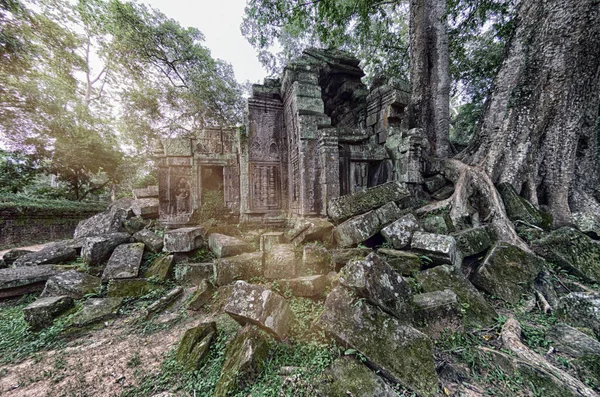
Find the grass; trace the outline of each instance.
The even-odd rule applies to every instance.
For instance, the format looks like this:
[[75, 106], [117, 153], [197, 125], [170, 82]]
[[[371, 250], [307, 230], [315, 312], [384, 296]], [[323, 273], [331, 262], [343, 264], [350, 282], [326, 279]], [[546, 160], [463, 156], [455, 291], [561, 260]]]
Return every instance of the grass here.
[[39, 351], [60, 347], [65, 340], [61, 337], [62, 332], [68, 328], [72, 315], [63, 316], [56, 320], [53, 325], [44, 329], [39, 332], [32, 332], [24, 319], [23, 312], [23, 308], [36, 299], [32, 296], [24, 296], [13, 305], [0, 307], [0, 364], [12, 363], [21, 361], [29, 357]]
[[0, 209], [14, 209], [19, 212], [35, 210], [44, 210], [52, 212], [61, 213], [69, 212], [74, 213], [100, 212], [106, 210], [108, 202], [94, 202], [88, 201], [82, 202], [66, 200], [57, 200], [42, 198], [37, 198], [22, 194], [14, 194], [4, 193], [0, 195]]

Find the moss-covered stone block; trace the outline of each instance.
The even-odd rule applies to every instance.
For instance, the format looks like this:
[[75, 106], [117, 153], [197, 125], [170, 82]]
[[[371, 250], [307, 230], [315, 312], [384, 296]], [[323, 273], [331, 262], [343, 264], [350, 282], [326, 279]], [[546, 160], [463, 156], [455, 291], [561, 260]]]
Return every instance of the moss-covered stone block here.
[[200, 310], [211, 302], [215, 289], [211, 283], [206, 280], [202, 280], [199, 285], [198, 288], [190, 300], [187, 305], [187, 309], [192, 310]]
[[115, 279], [110, 281], [108, 285], [108, 289], [107, 293], [108, 297], [137, 297], [142, 296], [154, 290], [162, 288], [159, 285], [152, 283], [145, 279], [137, 278], [139, 279]]
[[513, 304], [517, 304], [523, 295], [532, 291], [532, 283], [544, 266], [544, 260], [531, 253], [529, 253], [515, 246], [501, 242], [497, 242], [487, 255], [482, 264], [472, 279], [472, 283], [478, 288], [507, 302]]
[[416, 276], [424, 292], [430, 292], [442, 290], [447, 288], [456, 293], [463, 315], [463, 322], [467, 328], [488, 326], [494, 323], [497, 316], [496, 312], [469, 280], [467, 280], [459, 270], [447, 265], [442, 265], [423, 271]]
[[234, 395], [248, 386], [255, 382], [264, 367], [269, 349], [268, 342], [264, 334], [255, 327], [248, 325], [238, 331], [235, 337], [229, 344], [225, 353], [225, 360], [221, 374], [214, 391], [213, 397], [225, 397]]
[[451, 218], [447, 212], [442, 212], [444, 213], [429, 214], [419, 220], [421, 224], [424, 231], [431, 233], [445, 235], [449, 234], [455, 231], [455, 228]]
[[169, 255], [156, 258], [152, 263], [146, 272], [145, 275], [146, 278], [154, 277], [160, 280], [166, 280], [170, 278], [173, 270], [174, 260], [174, 255]]
[[595, 282], [600, 282], [600, 242], [593, 240], [586, 235], [573, 228], [562, 228], [554, 231], [542, 239], [537, 240], [532, 243], [532, 247], [537, 254], [575, 275], [588, 281]]
[[371, 397], [375, 396], [382, 397], [393, 397], [397, 395], [390, 386], [386, 384], [383, 380], [367, 367], [353, 358], [349, 357], [336, 359], [322, 376], [322, 386], [320, 390], [323, 396], [338, 397], [345, 397], [349, 396], [360, 397]]
[[217, 330], [215, 322], [211, 322], [207, 323], [203, 323], [193, 328], [187, 329], [181, 340], [176, 353], [176, 360], [188, 371], [196, 370], [200, 368], [203, 360], [206, 356]]
[[465, 257], [480, 254], [490, 248], [493, 242], [491, 237], [485, 227], [478, 227], [464, 230], [452, 234], [456, 241], [459, 248]]
[[519, 195], [510, 183], [502, 183], [497, 186], [497, 189], [501, 196], [509, 219], [514, 222], [521, 221], [531, 225], [537, 226], [546, 229], [550, 229], [552, 225], [552, 216], [538, 209], [532, 204], [524, 198]]
[[419, 255], [410, 252], [390, 249], [379, 249], [377, 252], [394, 270], [403, 276], [411, 276], [421, 268], [421, 260]]
[[113, 317], [116, 315], [123, 302], [123, 298], [116, 297], [114, 298], [95, 298], [85, 301], [81, 310], [77, 313], [73, 319], [73, 325], [79, 327], [86, 326], [97, 322], [104, 321]]

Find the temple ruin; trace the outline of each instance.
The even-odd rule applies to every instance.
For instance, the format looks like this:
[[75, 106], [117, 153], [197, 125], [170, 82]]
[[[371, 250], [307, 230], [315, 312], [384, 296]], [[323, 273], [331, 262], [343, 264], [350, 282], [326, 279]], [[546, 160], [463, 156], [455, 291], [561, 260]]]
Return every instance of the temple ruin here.
[[420, 141], [401, 128], [404, 112], [410, 97], [407, 86], [395, 87], [384, 85], [368, 89], [361, 80], [364, 75], [357, 59], [345, 52], [333, 50], [308, 49], [298, 58], [287, 65], [279, 79], [266, 79], [263, 85], [254, 85], [247, 103], [244, 129], [205, 129], [192, 138], [177, 138], [164, 140], [156, 153], [159, 164], [159, 180], [160, 220], [167, 225], [175, 226], [189, 223], [194, 211], [201, 208], [204, 196], [211, 190], [221, 192], [226, 208], [243, 223], [278, 224], [290, 218], [325, 216], [328, 200], [353, 193], [394, 180], [408, 184], [421, 183]]

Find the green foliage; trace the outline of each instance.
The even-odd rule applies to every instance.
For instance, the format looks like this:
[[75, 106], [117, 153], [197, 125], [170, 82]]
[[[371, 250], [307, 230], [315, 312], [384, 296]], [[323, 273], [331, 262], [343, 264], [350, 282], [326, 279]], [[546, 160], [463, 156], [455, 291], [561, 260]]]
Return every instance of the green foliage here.
[[221, 218], [223, 214], [227, 209], [224, 200], [224, 194], [223, 190], [203, 190], [201, 201], [202, 201], [200, 209], [194, 211], [192, 218], [192, 221], [196, 223], [200, 223]]
[[39, 159], [22, 151], [17, 151], [11, 152], [0, 149], [0, 192], [6, 192], [15, 194], [23, 191], [28, 186], [32, 184], [35, 178], [44, 170]]
[[63, 213], [68, 213], [71, 215], [79, 213], [98, 212], [106, 210], [108, 203], [104, 202], [94, 202], [90, 201], [84, 202], [80, 202], [65, 200], [55, 200], [30, 196], [23, 194], [9, 194], [5, 193], [0, 195], [0, 209], [7, 209], [12, 208], [19, 212], [24, 213], [37, 210], [50, 211], [58, 214]]

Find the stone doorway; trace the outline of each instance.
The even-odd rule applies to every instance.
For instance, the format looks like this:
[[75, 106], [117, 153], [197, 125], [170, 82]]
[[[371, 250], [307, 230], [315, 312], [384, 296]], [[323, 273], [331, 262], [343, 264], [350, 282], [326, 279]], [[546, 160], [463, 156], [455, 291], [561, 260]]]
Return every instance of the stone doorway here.
[[200, 166], [200, 203], [205, 204], [220, 205], [225, 206], [224, 191], [224, 167], [212, 165], [208, 166]]

